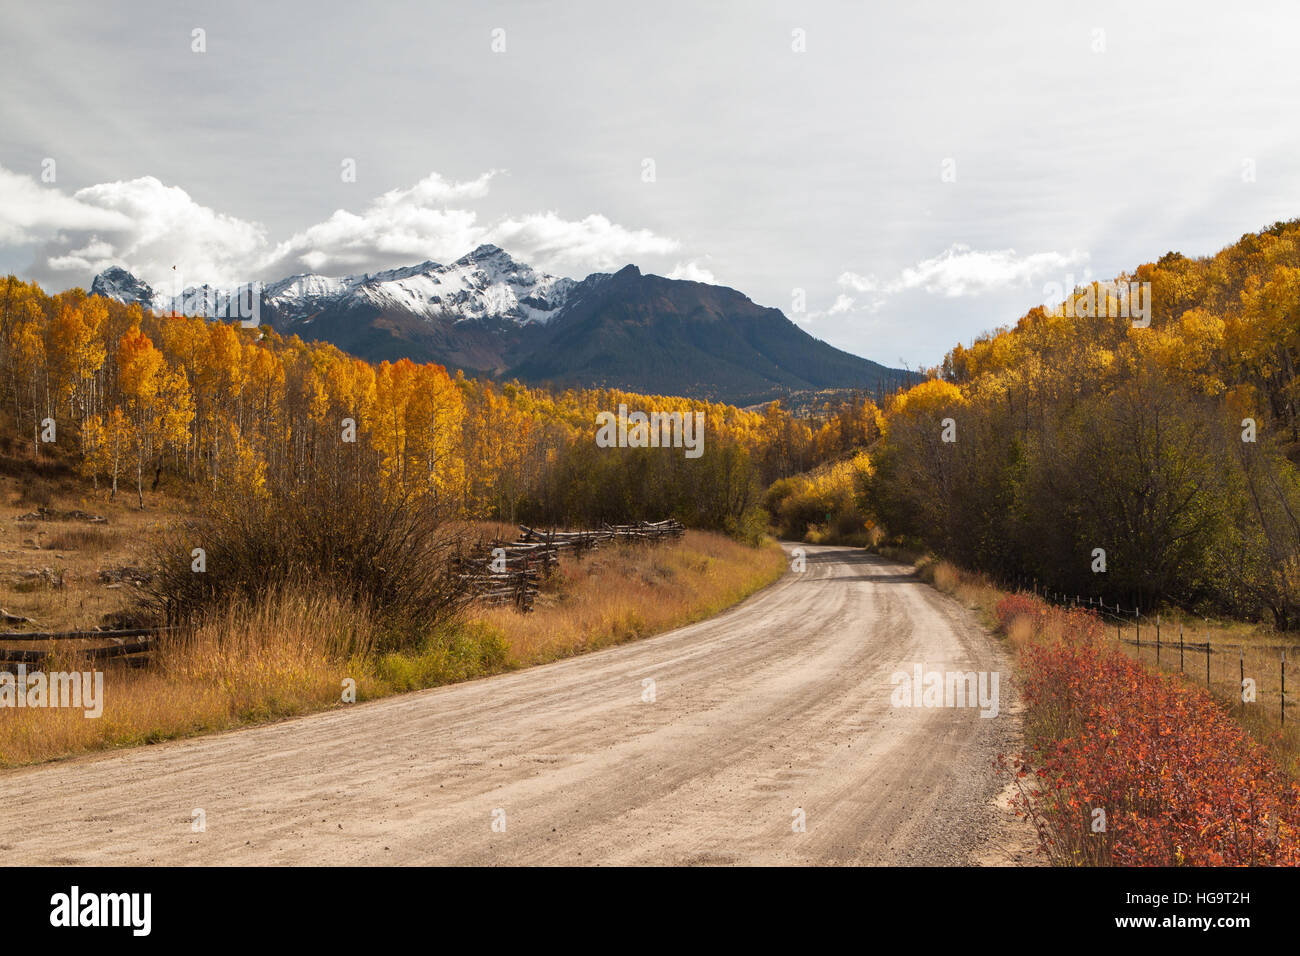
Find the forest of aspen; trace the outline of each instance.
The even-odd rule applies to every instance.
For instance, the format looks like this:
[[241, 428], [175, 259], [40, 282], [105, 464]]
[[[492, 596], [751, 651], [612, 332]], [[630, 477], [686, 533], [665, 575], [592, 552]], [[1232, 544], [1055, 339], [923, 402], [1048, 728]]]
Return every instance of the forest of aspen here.
[[[129, 495], [144, 510], [159, 490], [184, 490], [196, 504], [192, 535], [243, 515], [236, 546], [257, 531], [250, 514], [303, 523], [313, 500], [320, 502], [311, 533], [338, 536], [332, 547], [341, 554], [369, 510], [395, 534], [416, 512], [441, 522], [491, 520], [570, 528], [669, 517], [756, 544], [768, 531], [801, 541], [903, 545], [1010, 582], [1028, 582], [1145, 609], [1165, 605], [1268, 622], [1282, 630], [1300, 626], [1300, 435], [1296, 364], [1300, 357], [1300, 220], [1245, 236], [1214, 256], [1194, 260], [1172, 252], [1119, 278], [1151, 285], [1152, 322], [1140, 329], [1128, 318], [1068, 314], [1049, 303], [950, 352], [920, 385], [893, 395], [834, 394], [802, 416], [775, 402], [754, 411], [688, 398], [637, 395], [610, 389], [550, 389], [471, 379], [407, 360], [371, 365], [329, 346], [201, 318], [153, 314], [77, 290], [52, 295], [11, 275], [0, 288], [0, 427], [26, 457], [69, 456], [99, 495]], [[672, 449], [606, 449], [593, 442], [595, 416], [624, 404], [633, 409], [705, 412], [705, 453], [693, 460]]]

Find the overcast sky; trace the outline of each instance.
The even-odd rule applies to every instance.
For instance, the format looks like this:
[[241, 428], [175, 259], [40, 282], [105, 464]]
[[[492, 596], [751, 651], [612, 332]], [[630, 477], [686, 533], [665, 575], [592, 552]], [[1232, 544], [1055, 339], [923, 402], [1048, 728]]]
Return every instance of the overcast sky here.
[[825, 341], [888, 364], [935, 365], [952, 344], [1014, 320], [1068, 276], [1106, 278], [1172, 250], [1206, 255], [1274, 221], [1300, 216], [1300, 4], [1281, 3], [1070, 3], [605, 2], [346, 3], [46, 3], [9, 6], [0, 40], [0, 271], [37, 279], [50, 291], [83, 284], [112, 263], [163, 286], [176, 266], [187, 282], [229, 283], [313, 271], [336, 275], [457, 257], [488, 241], [539, 268], [576, 278], [635, 262], [643, 271], [727, 284], [785, 313]]

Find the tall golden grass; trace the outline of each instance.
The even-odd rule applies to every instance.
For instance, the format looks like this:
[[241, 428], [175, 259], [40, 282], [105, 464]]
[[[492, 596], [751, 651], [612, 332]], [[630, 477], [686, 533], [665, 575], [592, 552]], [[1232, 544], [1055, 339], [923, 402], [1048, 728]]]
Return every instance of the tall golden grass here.
[[[354, 677], [360, 690], [368, 679], [363, 643], [348, 653], [349, 641], [362, 640], [371, 632], [366, 617], [332, 596], [301, 592], [270, 594], [255, 604], [235, 603], [207, 617], [188, 634], [161, 646], [150, 669], [131, 669], [119, 664], [105, 668], [103, 714], [97, 718], [85, 718], [83, 710], [58, 708], [8, 709], [0, 714], [0, 765], [24, 764], [87, 751], [160, 741], [303, 713], [340, 702], [343, 678]], [[42, 670], [93, 671], [96, 665], [65, 651], [42, 665]]]
[[562, 561], [557, 582], [543, 594], [535, 613], [522, 616], [503, 608], [478, 611], [474, 618], [502, 632], [514, 661], [522, 665], [538, 663], [615, 644], [678, 627], [709, 616], [741, 600], [782, 575], [787, 561], [779, 546], [771, 541], [756, 549], [714, 533], [691, 531], [677, 544], [659, 547], [624, 544], [598, 551], [580, 560], [567, 556]]

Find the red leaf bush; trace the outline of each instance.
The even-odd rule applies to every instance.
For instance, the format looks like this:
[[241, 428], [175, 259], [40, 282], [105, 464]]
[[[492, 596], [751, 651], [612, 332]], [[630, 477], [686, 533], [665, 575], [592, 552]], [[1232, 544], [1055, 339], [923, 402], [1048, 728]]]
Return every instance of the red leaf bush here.
[[[1092, 611], [1059, 609], [1023, 593], [1005, 597], [994, 610], [1004, 631], [1019, 621], [1029, 621], [1036, 638], [1020, 646], [1028, 749], [1017, 758], [999, 757], [1001, 767], [1015, 774], [1019, 786], [1018, 811], [1035, 822], [1042, 848], [1053, 862], [1068, 865], [1300, 865], [1300, 788], [1276, 767], [1265, 751], [1205, 692], [1150, 670], [1105, 643], [1101, 619]], [[1104, 831], [1095, 832], [1096, 810], [1104, 811]]]

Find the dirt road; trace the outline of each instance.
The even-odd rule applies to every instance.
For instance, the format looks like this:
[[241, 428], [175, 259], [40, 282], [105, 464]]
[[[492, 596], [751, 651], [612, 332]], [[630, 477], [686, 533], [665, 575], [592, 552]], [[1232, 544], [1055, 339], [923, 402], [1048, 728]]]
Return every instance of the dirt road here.
[[[807, 547], [807, 567], [714, 619], [643, 641], [499, 677], [359, 705], [258, 728], [0, 775], [0, 858], [7, 864], [954, 864], [995, 861], [1007, 819], [995, 806], [994, 754], [1013, 747], [1017, 729], [1007, 662], [966, 609], [909, 576], [910, 570], [855, 550]], [[999, 717], [981, 718], [976, 708], [893, 707], [891, 675], [917, 664], [929, 671], [1000, 671]], [[194, 810], [203, 810], [206, 832], [193, 832]]]

